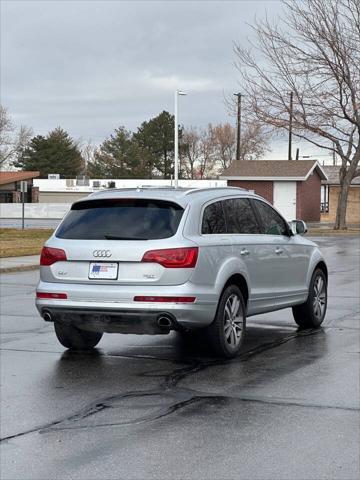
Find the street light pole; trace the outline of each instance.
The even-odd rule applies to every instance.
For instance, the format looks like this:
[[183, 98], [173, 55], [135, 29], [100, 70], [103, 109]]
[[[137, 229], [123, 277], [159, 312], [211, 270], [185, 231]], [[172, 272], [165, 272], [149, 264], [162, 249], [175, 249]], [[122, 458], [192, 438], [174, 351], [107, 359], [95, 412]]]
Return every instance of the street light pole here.
[[178, 90], [176, 90], [175, 93], [174, 119], [174, 182], [175, 188], [178, 188], [178, 184], [179, 162], [179, 155], [178, 151], [179, 147], [178, 130], [178, 96], [181, 95], [186, 95], [186, 93]]
[[238, 93], [235, 93], [237, 94], [233, 94], [237, 97], [237, 134], [236, 153], [236, 160], [240, 160], [240, 152], [241, 132], [241, 104], [242, 94]]

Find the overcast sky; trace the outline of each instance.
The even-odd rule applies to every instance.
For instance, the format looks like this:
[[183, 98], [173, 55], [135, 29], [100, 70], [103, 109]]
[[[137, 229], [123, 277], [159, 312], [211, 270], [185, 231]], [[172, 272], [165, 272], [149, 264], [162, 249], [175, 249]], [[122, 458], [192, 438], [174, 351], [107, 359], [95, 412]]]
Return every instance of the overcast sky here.
[[[36, 134], [45, 134], [59, 124], [74, 137], [99, 143], [121, 124], [133, 131], [143, 122], [165, 110], [174, 113], [174, 90], [178, 88], [186, 91], [188, 96], [179, 98], [179, 121], [186, 126], [205, 126], [209, 123], [235, 122], [234, 118], [229, 116], [224, 103], [224, 96], [242, 89], [234, 65], [233, 42], [243, 43], [251, 33], [250, 26], [256, 16], [261, 19], [266, 13], [271, 17], [280, 16], [283, 8], [280, 2], [275, 0], [229, 1], [185, 1], [59, 0], [1, 0], [1, 103], [8, 108], [16, 123], [31, 126]], [[286, 158], [286, 144], [276, 141], [268, 157]], [[313, 147], [302, 145], [302, 154], [313, 153]]]

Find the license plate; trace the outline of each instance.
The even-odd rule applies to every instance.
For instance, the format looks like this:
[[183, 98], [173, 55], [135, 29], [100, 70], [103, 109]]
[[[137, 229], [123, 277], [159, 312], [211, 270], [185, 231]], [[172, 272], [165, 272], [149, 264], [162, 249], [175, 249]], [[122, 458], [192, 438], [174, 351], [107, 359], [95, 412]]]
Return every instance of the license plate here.
[[118, 273], [118, 263], [110, 263], [106, 262], [100, 263], [94, 262], [90, 263], [89, 274], [89, 279], [117, 279]]

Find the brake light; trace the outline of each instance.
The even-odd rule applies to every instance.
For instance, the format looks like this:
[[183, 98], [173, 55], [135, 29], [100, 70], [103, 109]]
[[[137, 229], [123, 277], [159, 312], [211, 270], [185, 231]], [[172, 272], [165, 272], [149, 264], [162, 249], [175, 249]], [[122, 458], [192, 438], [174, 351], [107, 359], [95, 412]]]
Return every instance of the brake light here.
[[40, 299], [67, 299], [67, 294], [65, 293], [44, 292], [43, 292], [36, 292], [36, 297]]
[[43, 266], [49, 266], [59, 261], [66, 261], [67, 259], [65, 251], [61, 249], [48, 247], [43, 247], [41, 252], [40, 261], [40, 265]]
[[198, 247], [185, 247], [183, 248], [164, 249], [158, 250], [152, 250], [147, 252], [143, 255], [142, 262], [146, 262], [157, 263], [161, 264], [164, 268], [194, 268], [196, 264], [198, 256]]
[[135, 296], [133, 301], [144, 302], [149, 302], [170, 303], [191, 303], [195, 302], [196, 298], [197, 297], [180, 296], [182, 297], [174, 296]]

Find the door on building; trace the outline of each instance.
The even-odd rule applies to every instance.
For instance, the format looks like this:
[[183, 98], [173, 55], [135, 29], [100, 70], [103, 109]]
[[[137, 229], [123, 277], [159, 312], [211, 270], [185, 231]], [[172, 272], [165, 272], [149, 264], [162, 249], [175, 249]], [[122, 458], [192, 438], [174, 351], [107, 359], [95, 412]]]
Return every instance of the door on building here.
[[284, 216], [287, 221], [290, 221], [296, 219], [296, 182], [280, 181], [274, 181], [273, 194], [273, 203], [276, 209]]

